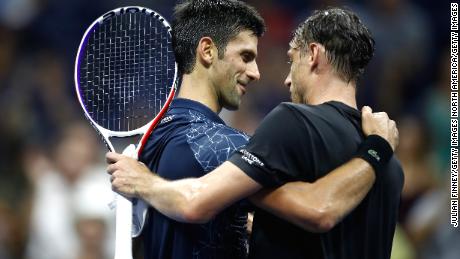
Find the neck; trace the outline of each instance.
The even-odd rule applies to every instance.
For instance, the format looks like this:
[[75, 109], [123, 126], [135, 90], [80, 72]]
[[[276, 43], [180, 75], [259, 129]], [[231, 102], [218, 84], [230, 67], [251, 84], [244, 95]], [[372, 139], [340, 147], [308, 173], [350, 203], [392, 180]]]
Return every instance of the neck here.
[[319, 87], [314, 87], [307, 93], [304, 101], [308, 104], [314, 105], [318, 105], [327, 102], [332, 101], [336, 101], [341, 102], [353, 108], [357, 109], [356, 98], [356, 83], [352, 82], [347, 82], [335, 76], [328, 77], [322, 77], [317, 80], [313, 85]]
[[183, 98], [193, 100], [201, 103], [209, 108], [216, 113], [220, 112], [223, 107], [219, 104], [217, 94], [212, 86], [210, 81], [205, 79], [207, 77], [201, 76], [199, 71], [194, 70], [191, 74], [183, 74], [182, 81], [178, 95], [179, 98]]

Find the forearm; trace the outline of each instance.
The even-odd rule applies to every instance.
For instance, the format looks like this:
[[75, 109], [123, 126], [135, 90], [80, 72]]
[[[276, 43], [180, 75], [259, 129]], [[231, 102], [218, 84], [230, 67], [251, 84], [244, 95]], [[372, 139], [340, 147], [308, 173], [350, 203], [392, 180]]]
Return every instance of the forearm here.
[[375, 180], [375, 175], [373, 169], [368, 163], [361, 159], [355, 158], [313, 183], [299, 182], [294, 182], [286, 184], [274, 190], [265, 190], [254, 195], [251, 199], [256, 205], [309, 231], [316, 232], [324, 232], [329, 230], [339, 222], [360, 203], [372, 186]]
[[198, 208], [200, 192], [205, 188], [206, 184], [201, 182], [199, 178], [184, 179], [176, 181], [168, 181], [156, 175], [153, 175], [150, 183], [150, 187], [139, 191], [139, 197], [144, 200], [161, 213], [177, 221], [193, 223], [202, 223], [207, 221], [211, 217], [200, 216], [200, 219], [195, 212]]
[[213, 171], [199, 178], [192, 178], [174, 181], [167, 181], [156, 175], [151, 175], [148, 186], [138, 191], [138, 196], [143, 199], [163, 214], [178, 221], [192, 223], [203, 223], [208, 221], [225, 208], [237, 201], [252, 194], [260, 189], [260, 185], [245, 174], [237, 167], [229, 162], [226, 162]]

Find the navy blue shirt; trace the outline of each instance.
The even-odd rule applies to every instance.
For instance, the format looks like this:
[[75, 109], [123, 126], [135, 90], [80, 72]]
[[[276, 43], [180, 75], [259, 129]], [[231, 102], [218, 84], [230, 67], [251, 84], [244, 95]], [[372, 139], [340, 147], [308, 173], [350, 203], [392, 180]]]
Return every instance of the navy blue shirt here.
[[[202, 104], [191, 100], [175, 98], [172, 103], [169, 110], [148, 140], [140, 159], [153, 171], [165, 179], [173, 180], [191, 177], [199, 177], [214, 169], [229, 158], [233, 152], [243, 147], [247, 142], [249, 137], [243, 133], [227, 126], [217, 114]], [[237, 204], [226, 209], [209, 222], [205, 224], [187, 224], [178, 222], [168, 218], [152, 208], [149, 208], [146, 224], [143, 231], [144, 241], [144, 256], [149, 259], [160, 258], [174, 258], [178, 259], [199, 258], [245, 258], [247, 254], [247, 235], [246, 231], [247, 211], [244, 207]]]

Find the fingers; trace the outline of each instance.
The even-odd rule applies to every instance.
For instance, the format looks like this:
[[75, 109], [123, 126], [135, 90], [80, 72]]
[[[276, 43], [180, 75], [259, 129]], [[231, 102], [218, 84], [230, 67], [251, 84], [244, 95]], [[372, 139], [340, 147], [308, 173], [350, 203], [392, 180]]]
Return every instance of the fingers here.
[[391, 146], [394, 151], [399, 143], [399, 134], [395, 120], [390, 119], [386, 112], [373, 112], [370, 107], [364, 106], [362, 109], [362, 125], [363, 131], [366, 136], [373, 135], [378, 135], [384, 138]]
[[372, 112], [372, 108], [368, 106], [363, 106], [361, 112], [362, 110], [362, 116], [367, 116], [371, 114]]
[[362, 111], [362, 115], [363, 117], [367, 117], [371, 116], [378, 117], [385, 119], [389, 119], [388, 114], [385, 112], [373, 112], [372, 108], [368, 106], [363, 106], [361, 110]]
[[368, 106], [363, 106], [361, 112], [362, 110], [362, 118], [363, 120], [367, 120], [368, 118], [372, 116], [372, 109]]
[[115, 152], [107, 152], [106, 155], [106, 162], [107, 164], [111, 164], [115, 163], [120, 160], [124, 158], [126, 156], [117, 153]]
[[107, 173], [110, 175], [110, 179], [112, 190], [127, 197], [136, 197], [140, 194], [139, 190], [146, 190], [143, 186], [147, 185], [148, 179], [152, 175], [150, 171], [146, 165], [142, 163], [131, 157], [113, 152], [107, 152], [106, 155], [107, 168], [106, 169]]
[[390, 120], [386, 112], [374, 112], [369, 106], [364, 106], [362, 109], [362, 128], [365, 136], [374, 135], [378, 135], [382, 137], [391, 142], [394, 137], [393, 134], [392, 127], [390, 124]]
[[396, 122], [394, 120], [390, 120], [389, 123], [390, 128], [393, 128], [391, 129], [395, 128], [397, 130], [396, 126]]
[[108, 165], [106, 170], [108, 174], [112, 175], [118, 168], [118, 166], [117, 165], [113, 163], [114, 164], [110, 164]]
[[389, 120], [389, 117], [387, 113], [385, 112], [377, 112], [373, 114], [375, 115], [373, 116], [379, 117], [377, 118], [381, 118], [385, 120]]
[[125, 190], [126, 188], [126, 186], [125, 179], [112, 175], [111, 180], [110, 178], [111, 182], [112, 191], [116, 192], [122, 195], [130, 195], [130, 193]]
[[396, 149], [399, 144], [399, 131], [397, 127], [396, 122], [394, 120], [390, 120], [389, 125], [391, 130], [393, 134], [393, 143], [391, 143], [393, 148], [393, 150], [397, 150]]

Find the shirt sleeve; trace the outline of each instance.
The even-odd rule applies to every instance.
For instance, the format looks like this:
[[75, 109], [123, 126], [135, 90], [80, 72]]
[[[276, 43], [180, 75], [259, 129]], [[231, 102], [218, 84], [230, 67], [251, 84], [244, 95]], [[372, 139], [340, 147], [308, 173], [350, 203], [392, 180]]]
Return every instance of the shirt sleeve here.
[[307, 119], [307, 125], [299, 120], [299, 116], [294, 109], [287, 104], [280, 104], [263, 120], [246, 147], [238, 150], [229, 160], [243, 171], [250, 177], [265, 187], [276, 187], [290, 181], [298, 180], [301, 174], [308, 170], [312, 156], [310, 150], [312, 141]]

